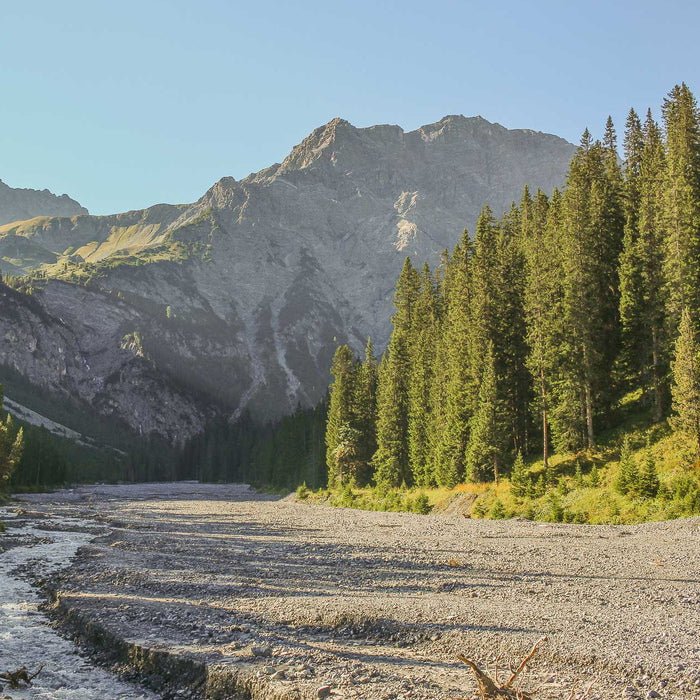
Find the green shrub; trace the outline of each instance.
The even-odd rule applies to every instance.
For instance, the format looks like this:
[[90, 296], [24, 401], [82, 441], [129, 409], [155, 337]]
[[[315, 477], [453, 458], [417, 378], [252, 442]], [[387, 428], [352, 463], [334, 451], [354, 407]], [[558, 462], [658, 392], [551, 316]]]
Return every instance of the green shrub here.
[[490, 518], [495, 519], [506, 519], [507, 515], [505, 508], [502, 502], [497, 498], [494, 502], [489, 512]]
[[420, 493], [416, 498], [413, 504], [413, 512], [425, 515], [429, 514], [432, 509], [428, 496], [424, 493]]

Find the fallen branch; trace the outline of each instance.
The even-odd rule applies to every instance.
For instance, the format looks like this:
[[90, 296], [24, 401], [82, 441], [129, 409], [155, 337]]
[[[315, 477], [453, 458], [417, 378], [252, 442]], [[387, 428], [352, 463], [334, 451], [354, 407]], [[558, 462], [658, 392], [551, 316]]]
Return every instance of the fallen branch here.
[[512, 674], [503, 687], [506, 688], [510, 688], [517, 678], [520, 673], [525, 669], [530, 661], [537, 651], [539, 645], [547, 641], [547, 637], [545, 636], [539, 639], [533, 646], [529, 653], [522, 661], [516, 670]]
[[483, 671], [476, 662], [461, 654], [456, 655], [458, 659], [470, 667], [477, 681], [479, 692], [482, 700], [534, 700], [531, 696], [523, 691], [512, 687], [520, 674], [524, 671], [542, 643], [547, 639], [543, 637], [535, 643], [530, 651], [504, 684], [501, 684], [497, 672], [493, 678]]
[[23, 685], [27, 686], [31, 685], [33, 679], [37, 677], [44, 667], [43, 663], [34, 674], [30, 674], [25, 665], [16, 670], [0, 673], [0, 681], [8, 682], [10, 689], [20, 689]]

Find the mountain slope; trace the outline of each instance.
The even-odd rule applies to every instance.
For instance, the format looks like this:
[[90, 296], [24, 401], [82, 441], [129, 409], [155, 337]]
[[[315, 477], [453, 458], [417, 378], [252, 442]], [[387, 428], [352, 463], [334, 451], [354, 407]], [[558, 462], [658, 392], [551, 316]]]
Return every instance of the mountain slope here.
[[77, 202], [66, 195], [57, 196], [47, 190], [12, 188], [0, 180], [0, 225], [12, 222], [47, 216], [69, 216], [85, 215], [89, 212]]
[[[451, 116], [411, 132], [387, 125], [359, 129], [338, 118], [312, 132], [284, 161], [240, 181], [224, 177], [192, 205], [164, 205], [113, 216], [44, 219], [0, 228], [0, 265], [4, 271], [38, 271], [56, 281], [34, 283], [32, 300], [53, 322], [70, 330], [74, 344], [70, 352], [95, 359], [86, 369], [76, 362], [71, 380], [75, 386], [102, 386], [99, 400], [87, 390], [81, 395], [102, 413], [115, 415], [141, 430], [153, 430], [177, 440], [197, 431], [207, 403], [234, 415], [247, 408], [260, 418], [276, 417], [292, 410], [297, 403], [314, 404], [326, 391], [331, 353], [339, 341], [360, 347], [371, 334], [381, 349], [388, 335], [393, 282], [405, 256], [435, 262], [443, 249], [453, 246], [465, 225], [471, 227], [485, 201], [499, 212], [520, 196], [524, 183], [549, 191], [562, 183], [574, 146], [557, 137], [527, 130], [509, 130], [478, 117]], [[67, 390], [69, 381], [51, 372], [48, 357], [41, 361], [19, 346], [0, 360], [55, 391]], [[124, 351], [132, 337], [139, 337], [139, 372], [123, 372]], [[130, 393], [143, 398], [139, 420], [130, 414], [125, 402]], [[159, 399], [159, 382], [179, 396], [170, 407]], [[0, 322], [12, 327], [11, 312], [0, 303]]]

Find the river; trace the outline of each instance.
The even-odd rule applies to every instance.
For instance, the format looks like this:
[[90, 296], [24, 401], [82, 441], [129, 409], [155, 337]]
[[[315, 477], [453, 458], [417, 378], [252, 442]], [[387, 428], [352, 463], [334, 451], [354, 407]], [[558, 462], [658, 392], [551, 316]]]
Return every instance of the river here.
[[93, 663], [81, 653], [76, 645], [60, 636], [51, 626], [48, 618], [40, 609], [42, 598], [24, 572], [27, 565], [45, 578], [70, 564], [78, 549], [94, 537], [94, 525], [79, 520], [64, 518], [51, 518], [50, 525], [61, 529], [41, 529], [41, 523], [24, 521], [12, 508], [0, 508], [0, 519], [7, 524], [7, 532], [0, 534], [0, 543], [10, 546], [0, 554], [0, 672], [13, 671], [25, 665], [31, 674], [43, 665], [43, 669], [33, 681], [31, 686], [20, 690], [11, 689], [6, 685], [0, 697], [8, 696], [14, 699], [75, 700], [153, 700], [156, 696], [111, 674]]

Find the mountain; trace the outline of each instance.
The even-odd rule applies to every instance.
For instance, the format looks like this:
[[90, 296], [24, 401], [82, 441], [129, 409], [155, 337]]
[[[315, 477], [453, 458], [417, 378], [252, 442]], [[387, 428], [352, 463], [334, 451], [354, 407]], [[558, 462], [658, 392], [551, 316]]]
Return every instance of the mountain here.
[[313, 131], [281, 162], [239, 181], [225, 176], [192, 205], [160, 205], [117, 215], [39, 219], [0, 226], [0, 267], [5, 271], [32, 274], [30, 281], [3, 290], [0, 300], [0, 363], [56, 396], [73, 396], [103, 415], [118, 418], [144, 434], [154, 431], [176, 442], [198, 431], [212, 413], [235, 415], [246, 409], [259, 419], [274, 418], [319, 400], [327, 389], [330, 359], [337, 343], [348, 342], [358, 349], [371, 334], [380, 350], [389, 335], [394, 281], [406, 255], [435, 263], [443, 249], [453, 247], [465, 226], [472, 227], [482, 205], [488, 202], [497, 213], [519, 198], [524, 184], [547, 191], [562, 184], [574, 147], [559, 137], [528, 130], [510, 130], [477, 117], [449, 116], [411, 132], [389, 124], [360, 129], [339, 118]]
[[0, 225], [16, 221], [31, 219], [37, 217], [67, 217], [88, 214], [88, 210], [65, 194], [58, 196], [45, 189], [41, 190], [12, 188], [0, 180]]

